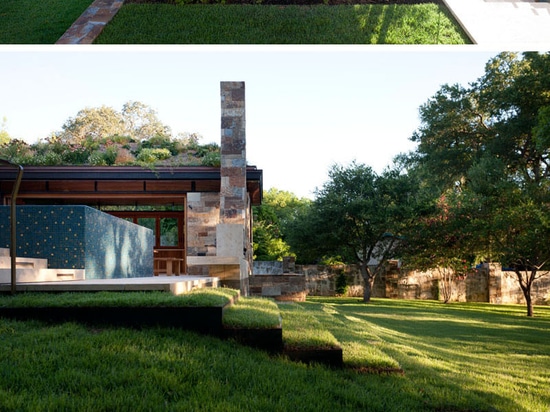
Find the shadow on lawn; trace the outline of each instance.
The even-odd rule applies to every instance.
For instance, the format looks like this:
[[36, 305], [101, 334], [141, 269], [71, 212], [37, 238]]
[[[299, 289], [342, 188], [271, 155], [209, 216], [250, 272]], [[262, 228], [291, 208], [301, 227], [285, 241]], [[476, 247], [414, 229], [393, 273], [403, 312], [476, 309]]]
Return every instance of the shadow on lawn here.
[[[469, 41], [451, 21], [447, 11], [442, 5], [401, 6], [393, 4], [383, 6], [368, 4], [317, 6], [283, 5], [278, 6], [221, 4], [192, 4], [177, 6], [166, 4], [125, 4], [95, 43], [114, 44], [412, 44], [463, 43]], [[247, 24], [243, 31], [243, 20]]]
[[542, 362], [550, 356], [550, 350], [545, 343], [550, 339], [549, 319], [542, 319], [534, 324], [530, 320], [497, 312], [493, 313], [486, 307], [484, 312], [470, 312], [446, 306], [438, 302], [392, 301], [377, 300], [375, 304], [365, 305], [354, 299], [317, 299], [304, 303], [345, 347], [347, 342], [361, 343], [366, 351], [371, 345], [399, 362], [405, 373], [405, 377], [414, 388], [411, 393], [420, 398], [430, 410], [461, 411], [470, 410], [482, 411], [511, 410], [526, 410], [509, 386], [515, 389], [517, 385], [539, 393], [544, 392], [544, 377], [538, 375], [537, 371], [524, 365], [528, 362]]

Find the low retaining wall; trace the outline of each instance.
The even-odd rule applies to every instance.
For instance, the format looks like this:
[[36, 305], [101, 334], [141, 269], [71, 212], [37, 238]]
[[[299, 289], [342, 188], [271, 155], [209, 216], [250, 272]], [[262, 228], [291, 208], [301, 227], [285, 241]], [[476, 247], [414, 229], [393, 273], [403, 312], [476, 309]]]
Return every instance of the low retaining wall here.
[[[339, 276], [345, 276], [349, 296], [362, 296], [363, 281], [358, 265], [295, 265], [295, 273], [282, 275], [255, 275], [251, 280], [251, 294], [274, 297], [295, 294], [303, 287], [302, 293], [317, 296], [334, 296], [336, 292], [336, 281]], [[524, 304], [524, 297], [514, 272], [502, 270], [499, 264], [490, 264], [473, 270], [464, 276], [458, 277], [453, 281], [451, 301], [470, 302], [487, 302], [499, 304]], [[373, 297], [401, 299], [442, 299], [442, 287], [440, 274], [436, 270], [425, 272], [393, 268], [375, 279]], [[550, 273], [534, 282], [532, 289], [533, 303], [539, 305], [550, 304]], [[262, 262], [262, 267], [267, 267], [269, 262]], [[254, 267], [260, 267], [255, 263]]]
[[270, 297], [279, 300], [305, 301], [307, 294], [306, 279], [303, 275], [289, 274], [283, 275], [254, 275], [249, 278], [249, 292], [251, 296], [259, 296]]

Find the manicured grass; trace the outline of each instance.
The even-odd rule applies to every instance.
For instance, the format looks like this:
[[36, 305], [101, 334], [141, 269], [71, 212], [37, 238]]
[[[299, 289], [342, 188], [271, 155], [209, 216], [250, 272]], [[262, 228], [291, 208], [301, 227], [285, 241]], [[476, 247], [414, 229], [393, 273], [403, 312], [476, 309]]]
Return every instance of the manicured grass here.
[[175, 307], [182, 306], [186, 307], [209, 306], [225, 306], [238, 296], [238, 290], [224, 288], [207, 288], [203, 289], [196, 289], [183, 295], [176, 296], [163, 292], [94, 292], [90, 293], [70, 292], [57, 294], [37, 293], [20, 293], [13, 296], [9, 295], [0, 296], [0, 307], [95, 307], [99, 306], [108, 307], [139, 307], [168, 306]]
[[344, 350], [344, 361], [350, 364], [350, 356], [355, 359], [369, 345], [397, 361], [405, 372], [407, 380], [428, 405], [437, 410], [461, 411], [467, 410], [530, 411], [550, 411], [550, 307], [536, 307], [537, 318], [527, 319], [523, 305], [501, 306], [485, 304], [444, 304], [432, 301], [375, 300], [371, 305], [360, 304], [356, 298], [334, 299], [311, 298], [303, 306], [314, 314], [339, 340]]
[[223, 326], [237, 328], [262, 329], [275, 328], [280, 326], [280, 316], [279, 309], [275, 303], [271, 300], [263, 298], [242, 297], [234, 304], [225, 310], [223, 320]]
[[78, 17], [83, 13], [93, 0], [2, 0], [0, 4], [0, 44], [52, 44], [56, 42]]
[[338, 341], [329, 331], [324, 328], [313, 314], [297, 304], [289, 303], [283, 303], [279, 305], [283, 322], [283, 339], [285, 347], [291, 349], [328, 349], [340, 346]]
[[308, 6], [218, 5], [126, 4], [119, 12], [95, 42], [102, 44], [463, 44], [468, 42], [467, 38], [450, 17], [445, 7], [434, 4], [406, 5], [344, 5], [330, 6], [322, 5]]
[[37, 322], [23, 322], [0, 319], [0, 411], [67, 410], [99, 410], [274, 411], [501, 411], [548, 412], [550, 404], [550, 307], [536, 307], [537, 318], [527, 319], [522, 306], [495, 306], [480, 304], [445, 304], [422, 301], [375, 300], [369, 305], [361, 304], [357, 298], [312, 298], [299, 305], [305, 314], [331, 332], [345, 349], [357, 348], [357, 356], [369, 345], [402, 367], [405, 374], [381, 374], [361, 373], [365, 368], [335, 370], [317, 365], [307, 366], [226, 341], [168, 328], [145, 328], [141, 330], [121, 328], [92, 328], [77, 324], [48, 325]]

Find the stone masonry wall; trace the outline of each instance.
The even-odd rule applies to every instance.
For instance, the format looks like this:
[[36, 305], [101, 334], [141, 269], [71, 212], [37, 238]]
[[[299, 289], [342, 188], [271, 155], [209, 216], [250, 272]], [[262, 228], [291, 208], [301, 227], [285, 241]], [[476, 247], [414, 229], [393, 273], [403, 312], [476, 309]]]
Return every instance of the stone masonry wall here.
[[[492, 264], [473, 270], [465, 276], [457, 278], [453, 285], [452, 301], [469, 302], [487, 302], [501, 304], [524, 304], [523, 294], [519, 286], [515, 273], [501, 270], [500, 265]], [[395, 269], [387, 272], [376, 278], [373, 290], [373, 297], [401, 299], [440, 299], [441, 277], [437, 270], [424, 272], [400, 269]], [[358, 265], [339, 265], [335, 266], [313, 265], [296, 265], [294, 276], [303, 276], [306, 289], [309, 295], [320, 296], [335, 296], [336, 279], [340, 274], [344, 274], [353, 296], [361, 295], [363, 282]], [[550, 304], [550, 273], [534, 282], [532, 289], [533, 303], [540, 305]], [[275, 262], [274, 269], [269, 269], [269, 262], [262, 262], [261, 265], [255, 265], [255, 274], [261, 266], [263, 271], [274, 270], [280, 270], [280, 262]], [[264, 279], [268, 287], [272, 286], [274, 281], [270, 278], [283, 275], [275, 275], [270, 277], [262, 276], [254, 276], [259, 283]]]
[[307, 293], [305, 278], [303, 275], [296, 275], [283, 274], [279, 275], [258, 275], [249, 277], [249, 289], [250, 295], [255, 296], [271, 297], [277, 300], [283, 300], [304, 301]]
[[220, 207], [220, 200], [219, 193], [189, 193], [187, 197], [187, 256], [216, 256], [216, 227], [219, 223]]

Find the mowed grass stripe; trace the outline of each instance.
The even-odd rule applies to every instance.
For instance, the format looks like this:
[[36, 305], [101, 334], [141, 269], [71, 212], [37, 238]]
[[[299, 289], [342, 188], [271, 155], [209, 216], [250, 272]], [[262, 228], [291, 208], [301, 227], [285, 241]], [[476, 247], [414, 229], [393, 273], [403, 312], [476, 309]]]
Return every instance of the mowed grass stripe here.
[[218, 5], [127, 4], [122, 8], [95, 42], [101, 44], [329, 44], [464, 44], [469, 40], [452, 19], [444, 7], [436, 4], [402, 5], [342, 5], [332, 6], [318, 5], [312, 6]]

